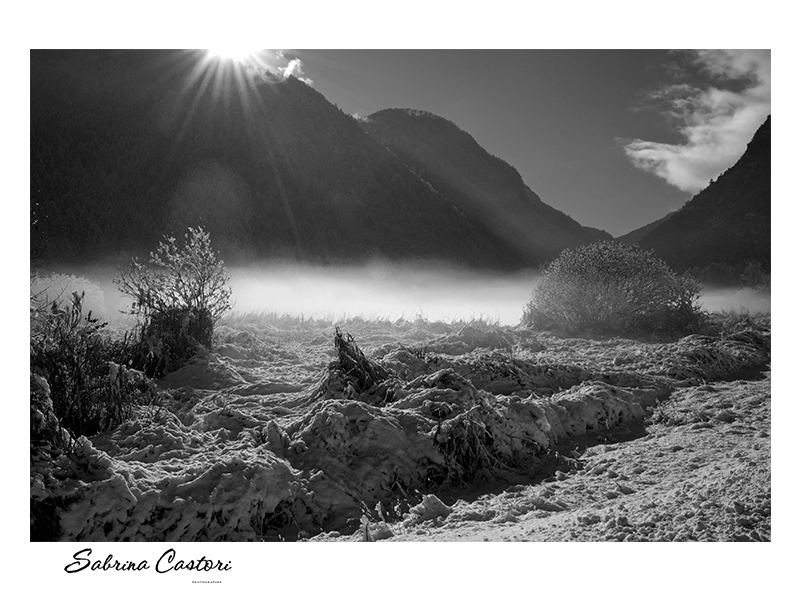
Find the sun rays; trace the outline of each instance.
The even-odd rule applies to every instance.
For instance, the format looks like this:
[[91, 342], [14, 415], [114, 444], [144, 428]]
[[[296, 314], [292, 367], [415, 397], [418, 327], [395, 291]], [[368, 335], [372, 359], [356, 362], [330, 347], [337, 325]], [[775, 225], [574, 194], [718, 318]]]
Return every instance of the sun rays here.
[[231, 46], [208, 49], [207, 51], [210, 56], [219, 58], [232, 60], [241, 63], [248, 61], [253, 56], [261, 50], [258, 50], [232, 46]]
[[[273, 132], [273, 111], [269, 99], [291, 77], [310, 85], [310, 81], [303, 80], [302, 60], [280, 50], [258, 50], [228, 48], [183, 51], [175, 52], [160, 76], [181, 82], [170, 98], [163, 101], [163, 121], [174, 152], [179, 153], [205, 139], [205, 131], [216, 130], [216, 135], [228, 140], [228, 148], [247, 147], [260, 157], [265, 167], [272, 170], [277, 182], [281, 207], [286, 215], [298, 254], [302, 253], [300, 238], [288, 194], [283, 188], [274, 158], [283, 153], [281, 140]], [[223, 156], [217, 156], [214, 160], [224, 169], [236, 171]]]
[[201, 106], [209, 101], [212, 107], [218, 106], [226, 111], [236, 109], [249, 116], [262, 103], [260, 87], [267, 83], [275, 83], [283, 78], [275, 60], [277, 52], [269, 50], [226, 48], [204, 50], [184, 51], [176, 55], [170, 69], [174, 75], [181, 79], [181, 94], [172, 99], [170, 112], [179, 125], [174, 132], [173, 143], [180, 143], [184, 138]]

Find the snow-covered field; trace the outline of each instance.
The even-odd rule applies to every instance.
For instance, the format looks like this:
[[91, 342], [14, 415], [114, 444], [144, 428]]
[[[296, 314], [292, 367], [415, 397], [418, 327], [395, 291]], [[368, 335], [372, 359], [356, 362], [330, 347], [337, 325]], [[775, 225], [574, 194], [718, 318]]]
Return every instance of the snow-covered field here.
[[[574, 339], [495, 324], [494, 319], [443, 323], [419, 313], [413, 318], [331, 320], [282, 317], [262, 287], [251, 290], [278, 314], [234, 314], [217, 325], [214, 348], [158, 382], [163, 394], [162, 406], [142, 408], [139, 417], [81, 444], [73, 454], [49, 463], [42, 455], [32, 458], [31, 496], [52, 519], [58, 539], [78, 541], [195, 541], [441, 539], [529, 535], [537, 539], [770, 539], [769, 440], [770, 319], [743, 321], [712, 336], [693, 336], [662, 344], [624, 339]], [[699, 487], [688, 489], [675, 469], [692, 471]], [[564, 519], [571, 526], [550, 535], [549, 518]], [[683, 515], [680, 525], [660, 525], [670, 511]], [[755, 474], [745, 486], [739, 472], [743, 467]], [[324, 295], [310, 282], [307, 296]], [[383, 279], [384, 289], [402, 290]]]

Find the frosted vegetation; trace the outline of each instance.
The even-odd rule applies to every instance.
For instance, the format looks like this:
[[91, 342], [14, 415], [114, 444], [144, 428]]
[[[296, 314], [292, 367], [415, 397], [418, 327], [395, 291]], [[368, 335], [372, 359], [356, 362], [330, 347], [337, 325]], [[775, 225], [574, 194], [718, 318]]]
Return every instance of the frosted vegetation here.
[[[308, 537], [324, 531], [347, 533], [362, 528], [367, 539], [377, 539], [447, 512], [434, 495], [498, 481], [528, 481], [545, 475], [560, 443], [642, 421], [674, 390], [758, 372], [770, 362], [770, 318], [762, 315], [710, 315], [701, 310], [696, 286], [679, 287], [677, 297], [660, 295], [659, 283], [678, 286], [684, 280], [665, 270], [650, 255], [626, 254], [617, 280], [648, 266], [648, 279], [634, 286], [645, 308], [656, 310], [658, 327], [648, 331], [646, 313], [604, 313], [602, 320], [566, 320], [546, 307], [569, 288], [596, 303], [585, 284], [568, 288], [570, 273], [610, 272], [602, 257], [627, 250], [601, 245], [563, 256], [545, 271], [520, 323], [506, 323], [485, 313], [430, 320], [422, 309], [411, 315], [298, 315], [287, 312], [232, 311], [228, 273], [203, 230], [190, 230], [182, 240], [164, 239], [148, 261], [134, 261], [120, 271], [116, 281], [137, 321], [132, 328], [113, 332], [95, 317], [104, 303], [99, 284], [62, 275], [31, 283], [31, 539], [98, 541], [240, 541]], [[387, 265], [372, 265], [370, 280], [390, 289], [400, 285]], [[514, 298], [513, 283], [504, 288], [495, 281], [494, 291]], [[668, 311], [691, 309], [684, 321]], [[57, 299], [43, 296], [42, 290], [60, 290]], [[264, 294], [260, 306], [271, 306], [272, 298]], [[668, 299], [666, 306], [650, 302], [655, 297]], [[592, 316], [593, 303], [580, 314]]]
[[705, 318], [699, 304], [700, 286], [694, 279], [679, 276], [651, 252], [615, 242], [600, 242], [594, 244], [566, 250], [546, 268], [536, 286], [523, 318], [524, 322], [539, 328], [560, 328], [572, 333], [591, 332], [607, 334], [679, 334], [694, 333], [700, 330]]

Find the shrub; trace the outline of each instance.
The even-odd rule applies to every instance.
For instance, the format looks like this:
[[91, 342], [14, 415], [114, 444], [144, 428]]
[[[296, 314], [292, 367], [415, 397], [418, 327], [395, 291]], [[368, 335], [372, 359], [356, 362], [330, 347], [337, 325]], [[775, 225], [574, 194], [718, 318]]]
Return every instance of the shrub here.
[[227, 286], [229, 279], [224, 263], [212, 249], [209, 234], [201, 228], [189, 228], [180, 246], [174, 237], [165, 237], [146, 264], [134, 259], [130, 266], [120, 270], [120, 277], [114, 280], [121, 292], [133, 299], [130, 313], [140, 317], [140, 340], [131, 360], [151, 376], [159, 376], [178, 368], [195, 354], [198, 344], [210, 348], [215, 324], [231, 307], [230, 302], [231, 290]]
[[524, 310], [523, 320], [525, 324], [539, 328], [561, 328], [573, 333], [590, 332], [609, 334], [654, 333], [672, 334], [694, 331], [704, 317], [697, 303], [700, 287], [694, 280], [676, 275], [664, 262], [649, 251], [615, 242], [604, 241], [590, 245], [566, 250], [547, 267], [535, 287], [532, 298]]
[[59, 435], [51, 415], [75, 437], [91, 436], [114, 427], [131, 417], [137, 405], [154, 401], [155, 393], [145, 379], [112, 362], [122, 353], [119, 342], [113, 342], [101, 333], [106, 323], [101, 323], [83, 308], [84, 295], [73, 293], [69, 303], [32, 304], [31, 313], [30, 365], [31, 373], [31, 441], [47, 443], [55, 448], [61, 445], [58, 441]]

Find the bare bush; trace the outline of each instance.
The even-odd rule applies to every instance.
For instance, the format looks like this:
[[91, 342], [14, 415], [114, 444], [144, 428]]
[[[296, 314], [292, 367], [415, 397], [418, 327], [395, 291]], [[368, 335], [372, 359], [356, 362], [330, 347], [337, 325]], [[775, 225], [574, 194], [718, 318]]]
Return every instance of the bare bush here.
[[136, 405], [152, 403], [157, 396], [147, 380], [112, 361], [123, 353], [120, 342], [113, 342], [101, 333], [106, 323], [101, 323], [83, 309], [84, 296], [74, 292], [69, 302], [35, 305], [31, 312], [30, 364], [31, 372], [31, 441], [41, 438], [43, 430], [52, 446], [58, 434], [47, 420], [51, 409], [59, 424], [76, 437], [83, 435], [88, 437], [115, 427], [132, 416]]
[[547, 267], [535, 288], [531, 299], [524, 311], [523, 323], [538, 328], [558, 328], [573, 332], [591, 332], [607, 334], [655, 333], [672, 334], [695, 331], [704, 317], [698, 303], [700, 287], [695, 280], [675, 274], [664, 262], [649, 251], [615, 242], [600, 242], [594, 244], [566, 250]]
[[134, 363], [151, 375], [162, 375], [179, 367], [195, 353], [197, 344], [210, 348], [215, 324], [231, 308], [230, 299], [229, 276], [223, 262], [212, 248], [209, 234], [201, 228], [189, 228], [181, 244], [173, 237], [166, 237], [160, 242], [156, 251], [151, 253], [149, 262], [132, 261], [130, 265], [120, 270], [120, 277], [114, 280], [121, 292], [132, 299], [130, 313], [140, 317], [140, 340], [133, 358]]

